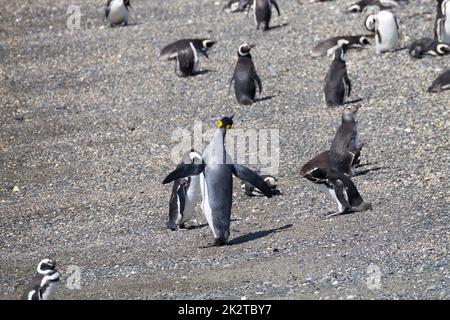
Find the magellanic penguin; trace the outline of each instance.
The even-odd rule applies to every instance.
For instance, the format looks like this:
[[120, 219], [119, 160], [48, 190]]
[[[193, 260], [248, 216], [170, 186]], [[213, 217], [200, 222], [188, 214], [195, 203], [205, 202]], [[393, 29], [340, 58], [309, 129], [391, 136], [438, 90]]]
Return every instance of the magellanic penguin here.
[[436, 40], [429, 38], [422, 38], [415, 41], [409, 46], [409, 54], [414, 58], [421, 59], [426, 55], [437, 56], [441, 56], [446, 55], [450, 53], [450, 45], [444, 43], [440, 43]]
[[245, 105], [249, 105], [255, 102], [256, 90], [256, 85], [258, 86], [260, 95], [262, 92], [262, 83], [257, 73], [251, 56], [250, 51], [253, 46], [248, 44], [244, 44], [239, 47], [238, 52], [238, 60], [235, 68], [234, 73], [230, 81], [230, 89], [234, 80], [234, 85], [235, 95], [237, 100], [239, 104]]
[[30, 282], [26, 290], [22, 296], [22, 300], [52, 300], [54, 296], [58, 283], [60, 279], [60, 273], [55, 269], [56, 265], [55, 261], [48, 259], [43, 259], [38, 265], [37, 269], [37, 273]]
[[187, 76], [195, 74], [199, 66], [199, 54], [201, 54], [207, 58], [208, 58], [208, 51], [216, 42], [210, 39], [181, 39], [166, 46], [160, 51], [160, 60], [176, 60], [175, 68], [175, 72], [181, 76]]
[[[277, 184], [277, 180], [274, 176], [270, 175], [260, 175], [261, 177], [271, 190], [273, 196], [277, 195], [281, 195], [281, 191], [278, 189]], [[258, 189], [249, 183], [245, 181], [243, 181], [242, 185], [241, 183], [241, 188], [246, 195], [251, 197], [252, 196], [264, 196], [264, 194]]]
[[361, 0], [351, 5], [347, 8], [347, 12], [350, 13], [357, 13], [362, 12], [371, 7], [377, 7], [381, 10], [397, 7], [401, 4], [405, 4], [409, 2], [406, 0], [402, 0], [398, 1], [394, 0]]
[[[309, 161], [301, 168], [301, 173], [303, 177], [307, 172], [309, 170], [316, 167], [321, 168], [328, 170], [332, 169], [331, 168], [331, 159], [330, 150], [322, 152], [314, 157]], [[360, 165], [361, 157], [361, 151], [362, 147], [361, 145], [359, 151], [354, 158], [351, 167], [346, 172], [341, 172], [350, 177], [354, 176], [356, 172], [356, 166]]]
[[280, 11], [277, 3], [276, 0], [253, 0], [255, 1], [254, 8], [254, 16], [256, 24], [256, 29], [258, 30], [260, 29], [264, 31], [269, 29], [270, 27], [270, 23], [272, 12], [272, 5], [274, 6], [278, 14], [279, 17], [280, 15]]
[[448, 69], [440, 75], [433, 81], [432, 85], [428, 88], [428, 92], [441, 92], [441, 91], [450, 89], [450, 69]]
[[330, 149], [330, 167], [344, 174], [351, 172], [351, 176], [355, 175], [354, 168], [355, 158], [358, 158], [361, 150], [359, 134], [357, 127], [356, 114], [360, 107], [358, 104], [352, 104], [354, 105], [349, 105], [344, 108], [342, 116], [342, 122], [337, 131]]
[[227, 13], [243, 12], [249, 9], [249, 8], [252, 4], [253, 1], [251, 0], [230, 0], [221, 10]]
[[366, 17], [365, 23], [365, 27], [370, 31], [375, 32], [375, 49], [377, 54], [393, 50], [397, 44], [399, 37], [399, 26], [397, 18], [389, 11], [383, 10], [379, 12], [371, 14]]
[[327, 74], [325, 78], [324, 91], [326, 105], [329, 107], [343, 105], [346, 99], [346, 98], [350, 97], [351, 91], [351, 83], [349, 78], [347, 74], [346, 62], [345, 57], [346, 49], [346, 45], [342, 45], [342, 46], [335, 50], [335, 55], [334, 59], [331, 64]]
[[[169, 220], [167, 223], [167, 228], [175, 231], [177, 228], [184, 229], [184, 224], [192, 219], [194, 213], [194, 209], [200, 190], [200, 177], [197, 175], [186, 177], [175, 180], [173, 186], [169, 204]], [[185, 154], [179, 166], [183, 164], [201, 164], [202, 162], [201, 156], [198, 152], [191, 150]]]
[[373, 35], [360, 35], [350, 36], [352, 35], [347, 36], [337, 36], [321, 41], [312, 49], [311, 54], [314, 57], [318, 57], [327, 55], [329, 56], [333, 55], [336, 49], [340, 47], [344, 44], [346, 44], [348, 49], [357, 48], [363, 48], [367, 45], [371, 44], [369, 38], [373, 37]]
[[130, 0], [108, 0], [105, 9], [105, 16], [109, 23], [111, 27], [118, 25], [127, 25], [129, 17], [129, 8], [131, 8]]
[[226, 151], [224, 143], [225, 139], [226, 131], [232, 128], [233, 122], [232, 117], [224, 117], [218, 123], [217, 128], [211, 141], [202, 156], [203, 164], [184, 164], [180, 166], [172, 172], [164, 179], [163, 184], [182, 178], [200, 174], [200, 181], [202, 192], [202, 209], [214, 237], [214, 245], [219, 246], [227, 244], [230, 233], [230, 225], [232, 201], [233, 175], [243, 180], [248, 182], [257, 188], [268, 198], [272, 197], [272, 192], [262, 178], [255, 172], [244, 166], [234, 163]]
[[450, 44], [450, 0], [437, 0], [437, 11], [434, 31], [436, 40], [442, 43]]

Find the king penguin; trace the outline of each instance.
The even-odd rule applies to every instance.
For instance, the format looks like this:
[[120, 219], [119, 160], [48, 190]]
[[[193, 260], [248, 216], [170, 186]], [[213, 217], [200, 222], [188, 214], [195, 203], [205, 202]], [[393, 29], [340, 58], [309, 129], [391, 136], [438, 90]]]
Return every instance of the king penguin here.
[[[191, 176], [175, 180], [173, 186], [169, 204], [169, 220], [167, 223], [167, 228], [174, 231], [178, 227], [183, 230], [184, 224], [192, 219], [196, 202], [200, 191], [200, 179], [198, 175], [194, 176]], [[185, 153], [179, 166], [183, 164], [200, 164], [202, 160], [200, 154], [194, 150]]]
[[444, 90], [449, 90], [450, 88], [450, 69], [448, 69], [440, 75], [433, 81], [432, 85], [428, 88], [428, 92], [440, 92]]
[[127, 25], [129, 16], [129, 8], [131, 8], [130, 0], [108, 0], [105, 9], [105, 16], [109, 23], [111, 27], [118, 25]]
[[367, 16], [365, 22], [365, 27], [370, 31], [375, 32], [375, 46], [376, 54], [391, 51], [395, 48], [399, 39], [399, 25], [397, 19], [391, 11], [383, 10], [377, 13], [373, 13]]
[[255, 0], [254, 11], [254, 16], [256, 24], [256, 29], [258, 30], [260, 29], [264, 31], [268, 30], [270, 27], [270, 23], [272, 12], [272, 5], [274, 6], [277, 11], [279, 17], [280, 15], [280, 11], [277, 2], [274, 0]]
[[232, 128], [233, 122], [232, 117], [223, 117], [218, 123], [217, 128], [211, 141], [202, 156], [203, 163], [199, 164], [184, 164], [180, 166], [172, 172], [164, 179], [163, 184], [168, 183], [177, 179], [200, 174], [200, 181], [202, 193], [202, 209], [206, 219], [214, 237], [214, 246], [220, 246], [227, 244], [230, 233], [230, 225], [232, 201], [233, 175], [243, 180], [248, 182], [257, 188], [268, 198], [272, 197], [272, 193], [270, 189], [261, 177], [255, 172], [244, 166], [234, 163], [226, 151], [224, 142], [225, 142], [226, 131]]
[[360, 107], [361, 106], [355, 104], [353, 105], [349, 105], [344, 108], [342, 115], [342, 123], [338, 128], [330, 149], [330, 167], [344, 174], [351, 172], [351, 177], [355, 174], [353, 166], [355, 162], [355, 158], [359, 158], [360, 150], [361, 150], [359, 134], [357, 127], [356, 114]]
[[325, 78], [324, 90], [325, 102], [328, 107], [337, 106], [343, 105], [345, 101], [346, 97], [350, 97], [351, 91], [351, 83], [347, 73], [345, 54], [346, 53], [347, 45], [342, 45], [342, 46], [335, 50], [335, 54], [334, 59], [331, 64], [327, 74]]
[[22, 296], [22, 300], [52, 300], [54, 296], [58, 283], [60, 279], [60, 273], [56, 269], [56, 265], [55, 261], [48, 259], [44, 259], [37, 265], [37, 273], [30, 282], [26, 290]]
[[262, 91], [262, 83], [257, 73], [251, 56], [250, 51], [253, 46], [246, 44], [242, 44], [238, 49], [238, 60], [235, 68], [234, 73], [230, 81], [230, 89], [234, 80], [234, 85], [235, 95], [237, 100], [239, 104], [245, 105], [249, 105], [255, 102], [256, 90], [256, 85], [258, 85], [260, 95]]
[[199, 67], [199, 54], [201, 54], [208, 59], [208, 51], [216, 42], [210, 39], [181, 39], [166, 46], [160, 51], [160, 60], [176, 60], [175, 69], [175, 73], [184, 77], [195, 74]]
[[450, 0], [437, 0], [437, 11], [434, 31], [436, 40], [442, 43], [450, 44]]

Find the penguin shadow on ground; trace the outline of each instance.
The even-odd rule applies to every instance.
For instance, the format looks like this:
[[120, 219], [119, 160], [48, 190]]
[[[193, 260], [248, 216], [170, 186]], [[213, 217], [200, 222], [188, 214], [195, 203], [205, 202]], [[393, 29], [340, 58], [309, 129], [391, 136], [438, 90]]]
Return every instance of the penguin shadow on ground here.
[[358, 98], [356, 99], [344, 102], [344, 105], [356, 103], [363, 101], [363, 98]]
[[270, 26], [269, 27], [267, 30], [264, 31], [270, 31], [284, 27], [289, 25], [289, 23], [281, 23], [281, 24]]
[[212, 70], [206, 69], [202, 70], [196, 71], [191, 74], [191, 76], [195, 77], [197, 76], [206, 74], [212, 72]]
[[258, 102], [267, 101], [265, 100], [270, 100], [276, 97], [278, 95], [271, 95], [267, 96], [258, 98], [255, 99], [255, 103]]
[[281, 227], [269, 229], [270, 230], [263, 230], [255, 232], [240, 236], [236, 238], [235, 238], [228, 243], [228, 245], [236, 245], [259, 239], [265, 237], [274, 233], [288, 229], [292, 227], [294, 225], [290, 224]]
[[[374, 171], [378, 171], [385, 168], [386, 167], [377, 166], [379, 167], [367, 168], [369, 169], [360, 170], [356, 171], [354, 176], [360, 176], [365, 175], [370, 172]], [[373, 165], [377, 164], [378, 163], [364, 163], [366, 164], [361, 164], [355, 167], [358, 169], [362, 167]]]

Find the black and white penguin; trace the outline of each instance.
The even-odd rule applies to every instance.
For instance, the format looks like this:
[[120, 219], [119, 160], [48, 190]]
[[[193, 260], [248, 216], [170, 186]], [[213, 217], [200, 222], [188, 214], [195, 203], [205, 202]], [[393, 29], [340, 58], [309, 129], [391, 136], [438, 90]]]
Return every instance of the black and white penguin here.
[[129, 17], [129, 8], [131, 8], [130, 0], [108, 0], [105, 7], [105, 16], [109, 23], [111, 27], [118, 25], [127, 25]]
[[253, 2], [253, 0], [230, 0], [221, 10], [227, 13], [244, 12], [244, 11], [249, 10], [250, 6], [252, 6]]
[[[301, 174], [304, 178], [308, 171], [314, 168], [322, 168], [326, 170], [331, 170], [331, 160], [330, 149], [319, 154], [314, 157], [303, 166], [300, 171]], [[361, 157], [361, 151], [362, 147], [361, 145], [359, 151], [354, 158], [351, 167], [346, 172], [341, 172], [350, 177], [354, 176], [356, 172], [356, 166], [360, 165]]]
[[160, 60], [176, 60], [175, 68], [175, 72], [181, 76], [187, 76], [195, 74], [199, 66], [199, 53], [208, 58], [208, 51], [216, 42], [209, 39], [181, 39], [166, 46], [160, 51]]
[[256, 24], [256, 29], [258, 30], [260, 29], [264, 31], [270, 29], [270, 23], [272, 12], [272, 5], [274, 6], [279, 16], [280, 16], [280, 12], [279, 7], [276, 0], [255, 0], [254, 9], [254, 16]]
[[334, 59], [331, 64], [327, 74], [325, 78], [324, 91], [326, 105], [329, 107], [343, 105], [346, 99], [346, 98], [350, 97], [351, 91], [351, 83], [349, 78], [347, 74], [346, 62], [345, 57], [346, 49], [346, 45], [342, 45], [342, 46], [335, 50], [335, 55]]
[[450, 69], [448, 69], [440, 75], [433, 81], [432, 85], [428, 88], [428, 92], [440, 92], [444, 90], [449, 90], [450, 88]]
[[56, 269], [56, 265], [55, 261], [48, 259], [43, 259], [38, 265], [37, 269], [37, 273], [30, 282], [26, 290], [22, 296], [22, 300], [53, 300], [55, 292], [60, 279], [60, 273]]
[[373, 13], [367, 16], [365, 22], [365, 27], [370, 31], [375, 32], [375, 45], [376, 53], [379, 54], [385, 52], [392, 51], [395, 47], [399, 39], [399, 25], [397, 19], [391, 11], [383, 10], [377, 13]]
[[312, 49], [311, 54], [314, 57], [318, 57], [327, 55], [330, 56], [334, 54], [335, 50], [343, 45], [347, 45], [347, 49], [358, 48], [363, 48], [367, 45], [371, 44], [369, 38], [373, 37], [373, 35], [360, 35], [350, 36], [352, 35], [347, 36], [343, 35], [344, 36], [337, 36], [321, 41]]
[[[271, 190], [273, 196], [277, 195], [281, 195], [281, 191], [278, 189], [277, 184], [277, 180], [274, 176], [270, 175], [260, 175]], [[264, 194], [258, 189], [249, 183], [245, 181], [241, 184], [241, 188], [246, 195], [251, 197], [252, 196], [264, 196]]]
[[361, 0], [351, 5], [347, 8], [347, 12], [350, 13], [357, 13], [362, 12], [371, 7], [377, 7], [381, 10], [389, 9], [392, 8], [397, 7], [401, 4], [406, 4], [410, 1], [406, 0]]
[[409, 53], [413, 58], [422, 59], [425, 55], [440, 56], [446, 55], [450, 53], [450, 45], [443, 43], [439, 43], [437, 40], [429, 38], [422, 38], [415, 41], [409, 46]]
[[184, 164], [180, 166], [166, 177], [162, 183], [165, 184], [175, 180], [189, 176], [200, 175], [200, 180], [203, 198], [201, 207], [214, 236], [214, 245], [219, 246], [227, 244], [230, 233], [230, 224], [231, 214], [233, 181], [232, 176], [234, 175], [256, 187], [268, 198], [272, 197], [272, 191], [260, 176], [255, 172], [244, 166], [235, 163], [227, 153], [224, 143], [225, 139], [226, 131], [232, 128], [233, 122], [232, 117], [224, 117], [218, 122], [217, 129], [211, 141], [202, 156], [203, 161], [202, 164]]
[[245, 105], [249, 105], [255, 102], [256, 90], [256, 86], [258, 86], [260, 95], [262, 91], [262, 83], [257, 73], [251, 56], [250, 51], [253, 46], [246, 44], [242, 44], [238, 50], [238, 60], [235, 68], [234, 73], [230, 81], [230, 87], [234, 80], [234, 85], [235, 95], [237, 100], [239, 104]]
[[[174, 181], [172, 192], [169, 203], [169, 220], [167, 223], [167, 228], [174, 231], [178, 228], [183, 229], [186, 222], [190, 221], [193, 217], [194, 209], [200, 190], [200, 179], [198, 175], [181, 178]], [[194, 150], [190, 150], [192, 151], [186, 152], [179, 166], [183, 164], [201, 164], [202, 160], [200, 154]]]
[[355, 158], [358, 158], [361, 150], [359, 134], [357, 127], [356, 114], [360, 107], [357, 103], [352, 105], [349, 105], [344, 108], [342, 116], [342, 123], [338, 128], [330, 149], [330, 167], [344, 174], [351, 172], [351, 176], [355, 174], [353, 166], [355, 162]]
[[437, 11], [434, 31], [436, 40], [442, 43], [450, 44], [450, 0], [437, 0]]

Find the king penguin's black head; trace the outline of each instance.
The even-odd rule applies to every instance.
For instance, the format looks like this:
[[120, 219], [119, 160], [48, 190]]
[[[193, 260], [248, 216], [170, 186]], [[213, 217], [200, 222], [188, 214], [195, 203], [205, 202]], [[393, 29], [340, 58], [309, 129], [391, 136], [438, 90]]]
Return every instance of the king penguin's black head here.
[[233, 119], [234, 115], [230, 116], [232, 117], [224, 117], [220, 120], [218, 121], [217, 128], [220, 128], [231, 129], [233, 124]]
[[238, 56], [243, 57], [250, 57], [250, 52], [254, 45], [250, 45], [246, 43], [240, 45], [238, 49]]

